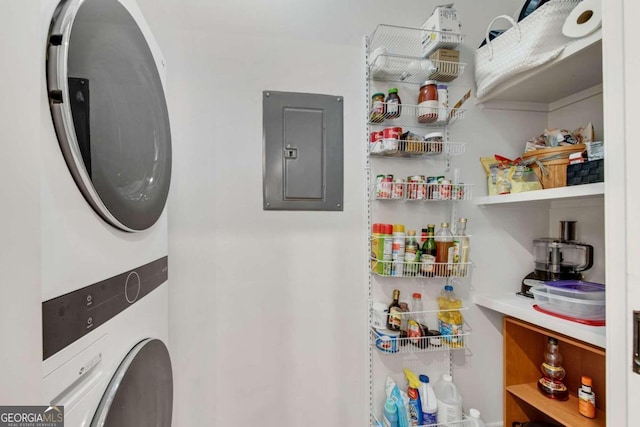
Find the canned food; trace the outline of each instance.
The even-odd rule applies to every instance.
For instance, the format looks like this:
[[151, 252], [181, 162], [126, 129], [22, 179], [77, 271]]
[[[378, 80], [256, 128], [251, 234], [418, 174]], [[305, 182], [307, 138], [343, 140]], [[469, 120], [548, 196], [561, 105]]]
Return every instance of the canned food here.
[[393, 175], [377, 175], [376, 180], [376, 199], [391, 199], [391, 190], [393, 178]]
[[426, 178], [427, 190], [427, 199], [432, 200], [436, 199], [434, 194], [437, 190], [437, 177], [428, 177]]
[[418, 180], [418, 184], [416, 192], [416, 199], [419, 200], [426, 200], [427, 196], [427, 192], [426, 181], [425, 176], [420, 175], [422, 176], [417, 176]]
[[452, 189], [451, 181], [447, 179], [444, 179], [440, 184], [440, 199], [443, 200], [447, 200], [451, 199], [451, 195]]
[[370, 133], [370, 153], [382, 153], [383, 151], [383, 131], [375, 131]]
[[383, 139], [384, 151], [389, 152], [398, 151], [399, 145], [399, 141], [401, 137], [402, 131], [402, 127], [388, 127], [383, 130]]
[[451, 198], [454, 200], [463, 200], [464, 198], [464, 184], [460, 183], [461, 184], [453, 184]]
[[404, 197], [405, 180], [401, 178], [398, 178], [394, 180], [394, 181], [392, 189], [392, 199], [403, 199]]

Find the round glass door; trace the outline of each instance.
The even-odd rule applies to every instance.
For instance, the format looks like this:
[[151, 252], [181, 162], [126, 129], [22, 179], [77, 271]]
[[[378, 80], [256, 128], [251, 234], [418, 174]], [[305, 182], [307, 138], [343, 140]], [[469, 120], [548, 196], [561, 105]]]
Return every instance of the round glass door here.
[[168, 114], [162, 82], [154, 56], [144, 35], [134, 18], [118, 0], [66, 0], [61, 2], [54, 15], [50, 29], [47, 66], [47, 75], [50, 105], [56, 132], [66, 162], [77, 184], [85, 198], [99, 215], [112, 225], [126, 231], [142, 231], [152, 226], [162, 214], [168, 194], [171, 174], [171, 140]]
[[163, 342], [156, 339], [146, 339], [135, 346], [120, 364], [109, 384], [103, 396], [91, 423], [91, 427], [171, 427], [173, 394], [172, 369], [168, 351]]

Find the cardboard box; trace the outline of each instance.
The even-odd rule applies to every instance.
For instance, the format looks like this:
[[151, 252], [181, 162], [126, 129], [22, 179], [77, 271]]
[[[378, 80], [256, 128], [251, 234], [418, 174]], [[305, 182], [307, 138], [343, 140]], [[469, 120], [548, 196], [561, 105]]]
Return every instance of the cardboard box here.
[[442, 48], [435, 51], [430, 57], [431, 60], [450, 62], [459, 62], [460, 56], [460, 51], [456, 50]]
[[423, 53], [425, 57], [429, 57], [437, 48], [450, 48], [458, 46], [462, 42], [461, 29], [461, 24], [458, 18], [457, 11], [451, 5], [437, 6], [432, 14], [423, 24], [420, 28], [427, 30], [422, 39]]

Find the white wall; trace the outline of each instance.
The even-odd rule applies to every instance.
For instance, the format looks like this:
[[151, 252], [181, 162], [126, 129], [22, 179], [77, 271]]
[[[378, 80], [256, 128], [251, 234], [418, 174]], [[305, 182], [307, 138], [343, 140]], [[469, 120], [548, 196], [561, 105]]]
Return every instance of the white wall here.
[[[174, 170], [170, 204], [171, 345], [175, 371], [175, 425], [252, 425], [278, 426], [365, 425], [368, 418], [366, 252], [367, 221], [364, 164], [366, 138], [363, 121], [365, 114], [363, 56], [363, 35], [370, 34], [378, 23], [419, 26], [438, 2], [404, 1], [401, 6], [380, 0], [274, 1], [215, 2], [200, 0], [138, 0], [168, 62], [168, 93], [174, 143]], [[345, 212], [266, 212], [261, 210], [262, 146], [262, 90], [322, 93], [345, 96]], [[490, 1], [478, 9], [473, 1], [458, 2], [472, 46], [476, 47], [493, 15], [515, 10], [520, 1]], [[501, 391], [497, 384], [489, 396], [472, 398], [493, 422], [501, 417]], [[499, 370], [500, 347], [481, 358]], [[467, 372], [471, 386], [483, 382], [482, 371]], [[484, 144], [471, 128], [467, 135], [469, 144]], [[467, 48], [465, 60], [470, 61], [472, 48]], [[464, 84], [472, 84], [471, 73]], [[503, 129], [493, 131], [503, 137]]]
[[39, 3], [18, 1], [5, 1], [0, 4], [0, 14], [5, 21], [2, 30], [2, 37], [5, 41], [0, 44], [0, 55], [3, 59], [3, 65], [0, 69], [0, 77], [5, 83], [0, 103], [2, 157], [0, 155], [0, 197], [2, 204], [0, 219], [3, 228], [0, 249], [0, 341], [2, 348], [0, 355], [0, 405], [40, 404], [41, 329], [39, 240], [40, 236], [40, 173], [41, 161], [39, 149], [38, 117], [40, 94], [43, 82], [38, 85], [40, 72], [38, 55], [42, 50], [37, 29], [39, 13]]

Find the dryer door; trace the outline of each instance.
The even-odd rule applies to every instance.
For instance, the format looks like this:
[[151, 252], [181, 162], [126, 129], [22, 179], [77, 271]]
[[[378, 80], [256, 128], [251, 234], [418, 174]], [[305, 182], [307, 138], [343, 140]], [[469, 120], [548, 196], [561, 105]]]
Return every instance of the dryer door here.
[[118, 0], [62, 0], [55, 13], [50, 28], [47, 65], [47, 79], [50, 105], [56, 132], [65, 160], [81, 192], [97, 213], [112, 225], [127, 231], [142, 231], [152, 226], [163, 212], [169, 189], [171, 170], [171, 139], [167, 107], [159, 67], [163, 70], [164, 64], [154, 43], [149, 44], [142, 29], [129, 11]]
[[120, 365], [105, 392], [91, 423], [91, 427], [171, 427], [173, 392], [172, 371], [169, 355], [166, 347], [161, 340], [154, 339], [148, 339], [141, 342], [134, 347]]

